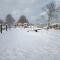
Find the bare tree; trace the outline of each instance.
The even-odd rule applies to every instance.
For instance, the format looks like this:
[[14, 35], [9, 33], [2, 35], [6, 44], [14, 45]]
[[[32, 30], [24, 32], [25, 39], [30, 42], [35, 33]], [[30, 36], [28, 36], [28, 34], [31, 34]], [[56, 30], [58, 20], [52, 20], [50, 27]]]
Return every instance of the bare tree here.
[[48, 27], [49, 27], [51, 23], [50, 23], [52, 19], [58, 18], [56, 17], [58, 16], [57, 12], [60, 12], [60, 7], [56, 7], [56, 6], [55, 2], [51, 2], [45, 6], [47, 7], [43, 9], [43, 10], [47, 12], [48, 18]]
[[48, 20], [48, 26], [50, 26], [50, 22], [52, 19], [53, 17], [54, 19], [55, 14], [56, 6], [54, 2], [49, 3], [46, 7], [47, 7], [47, 8]]

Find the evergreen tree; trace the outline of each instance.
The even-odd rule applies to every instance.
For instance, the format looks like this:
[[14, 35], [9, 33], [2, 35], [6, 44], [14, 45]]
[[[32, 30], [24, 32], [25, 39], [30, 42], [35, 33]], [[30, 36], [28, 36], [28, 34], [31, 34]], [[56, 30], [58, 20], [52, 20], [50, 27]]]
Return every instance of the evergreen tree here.
[[6, 16], [6, 24], [7, 24], [9, 28], [13, 25], [15, 21], [13, 17], [9, 14]]
[[28, 23], [28, 21], [24, 15], [23, 15], [19, 18], [18, 22], [21, 23]]

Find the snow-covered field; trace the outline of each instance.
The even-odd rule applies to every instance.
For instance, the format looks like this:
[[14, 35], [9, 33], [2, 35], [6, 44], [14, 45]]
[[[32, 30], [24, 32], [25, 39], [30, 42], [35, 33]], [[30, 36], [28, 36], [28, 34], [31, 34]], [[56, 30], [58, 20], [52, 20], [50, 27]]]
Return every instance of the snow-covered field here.
[[17, 29], [13, 29], [6, 31], [8, 32], [4, 31], [3, 31], [2, 35], [0, 32], [0, 60], [60, 60], [60, 31], [58, 30], [52, 30], [54, 29], [50, 30], [46, 31], [48, 30], [41, 30], [37, 32], [32, 31], [28, 32], [26, 31], [29, 29], [25, 29], [15, 28]]

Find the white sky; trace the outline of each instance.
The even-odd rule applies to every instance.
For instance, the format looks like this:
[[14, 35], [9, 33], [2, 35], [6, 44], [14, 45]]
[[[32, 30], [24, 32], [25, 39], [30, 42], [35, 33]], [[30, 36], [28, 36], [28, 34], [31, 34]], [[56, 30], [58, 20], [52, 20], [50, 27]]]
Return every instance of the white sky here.
[[[4, 19], [5, 18], [7, 14], [12, 14], [13, 17], [17, 20], [20, 16], [24, 14], [28, 19], [29, 20], [33, 20], [37, 17], [39, 16], [42, 11], [42, 8], [49, 2], [53, 0], [0, 0], [0, 18]], [[58, 3], [56, 4], [59, 5], [60, 0], [54, 0]]]

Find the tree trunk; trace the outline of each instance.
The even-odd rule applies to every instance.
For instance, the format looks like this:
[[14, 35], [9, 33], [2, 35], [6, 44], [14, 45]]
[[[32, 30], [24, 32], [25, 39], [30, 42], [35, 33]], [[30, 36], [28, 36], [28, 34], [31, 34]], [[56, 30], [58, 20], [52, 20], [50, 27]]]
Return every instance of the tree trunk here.
[[48, 17], [48, 28], [50, 25], [50, 17]]

